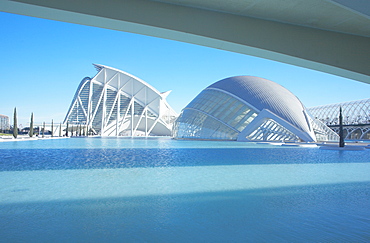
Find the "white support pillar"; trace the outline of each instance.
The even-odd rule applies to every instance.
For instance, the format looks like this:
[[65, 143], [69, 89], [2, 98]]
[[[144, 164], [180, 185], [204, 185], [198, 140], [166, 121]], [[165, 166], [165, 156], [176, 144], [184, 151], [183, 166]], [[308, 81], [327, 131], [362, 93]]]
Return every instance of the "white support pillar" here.
[[147, 92], [147, 87], [145, 87], [145, 137], [148, 137], [148, 133], [147, 122], [147, 115], [148, 103], [147, 105], [148, 101]]
[[134, 104], [135, 101], [134, 96], [134, 82], [133, 80], [129, 81], [131, 82], [131, 97], [132, 95], [131, 100], [131, 137], [135, 136], [134, 135], [133, 133], [134, 131]]
[[104, 136], [105, 121], [106, 117], [106, 101], [107, 91], [106, 76], [106, 72], [104, 69], [104, 78], [103, 95], [103, 106], [102, 113], [101, 130], [101, 136]]
[[78, 113], [79, 109], [78, 110], [79, 106], [78, 98], [75, 100], [77, 100], [76, 105], [76, 115], [77, 113], [76, 117], [76, 121], [78, 124], [79, 111]]
[[134, 135], [134, 104], [135, 100], [133, 96], [132, 98], [131, 107], [131, 137], [135, 136]]
[[89, 88], [88, 105], [88, 111], [87, 122], [86, 120], [88, 127], [91, 124], [92, 120], [92, 101], [93, 87], [93, 83], [91, 79], [89, 82]]
[[121, 102], [120, 85], [120, 77], [122, 76], [118, 75], [118, 87], [117, 92], [118, 94], [117, 107], [116, 124], [116, 136], [119, 136], [119, 129], [120, 113], [120, 106]]
[[145, 137], [148, 137], [148, 131], [147, 116], [147, 109], [145, 109]]

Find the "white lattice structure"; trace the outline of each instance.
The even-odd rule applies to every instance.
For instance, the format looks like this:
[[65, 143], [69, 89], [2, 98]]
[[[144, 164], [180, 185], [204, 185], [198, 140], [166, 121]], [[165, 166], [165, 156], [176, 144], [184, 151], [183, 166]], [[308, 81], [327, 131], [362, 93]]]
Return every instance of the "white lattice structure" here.
[[332, 104], [319, 106], [308, 108], [308, 111], [316, 118], [328, 125], [335, 125], [339, 124], [339, 108], [342, 107], [343, 120], [343, 124], [347, 125], [364, 124], [370, 124], [370, 98], [368, 99], [358, 100], [354, 101]]
[[341, 106], [342, 108], [344, 131], [345, 139], [370, 139], [370, 98], [368, 99], [358, 100], [354, 101], [332, 104], [313, 107], [309, 108], [308, 110], [312, 115], [314, 117], [327, 125], [332, 128], [335, 132], [339, 133], [339, 110]]
[[98, 72], [94, 78], [84, 78], [81, 82], [77, 90], [63, 124], [80, 124], [94, 133], [103, 136], [171, 136], [172, 125], [177, 116], [176, 112], [167, 103], [166, 98], [170, 91], [161, 93], [144, 81], [128, 73], [107, 66], [94, 64]]
[[325, 125], [311, 117], [306, 111], [306, 109], [296, 96], [280, 85], [271, 81], [262, 78], [249, 76], [239, 76], [224, 79], [213, 84], [206, 88], [191, 102], [182, 111], [174, 126], [174, 137], [178, 139], [226, 140], [249, 141], [303, 141], [307, 142], [324, 141], [331, 141], [338, 140], [338, 135]]

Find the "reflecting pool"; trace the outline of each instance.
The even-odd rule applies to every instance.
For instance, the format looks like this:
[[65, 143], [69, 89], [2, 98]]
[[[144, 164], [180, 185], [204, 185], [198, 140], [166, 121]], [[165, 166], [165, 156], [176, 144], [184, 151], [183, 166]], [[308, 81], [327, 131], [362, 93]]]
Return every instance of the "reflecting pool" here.
[[232, 142], [180, 141], [167, 139], [78, 138], [6, 142], [0, 143], [0, 242], [368, 242], [370, 238], [370, 149], [362, 151], [341, 151], [312, 148], [287, 147], [264, 144]]

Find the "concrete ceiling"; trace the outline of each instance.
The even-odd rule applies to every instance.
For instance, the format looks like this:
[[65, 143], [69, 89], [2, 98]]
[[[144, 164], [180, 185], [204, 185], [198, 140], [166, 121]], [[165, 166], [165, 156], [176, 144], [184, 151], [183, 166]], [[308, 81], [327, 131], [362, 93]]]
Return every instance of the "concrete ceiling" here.
[[157, 1], [145, 0], [66, 0], [62, 1], [54, 0], [0, 0], [0, 10], [13, 13], [119, 30], [181, 41], [256, 56], [325, 72], [364, 82], [370, 84], [370, 1], [366, 0], [229, 0], [161, 0]]
[[267, 20], [319, 29], [370, 37], [370, 4], [368, 0], [360, 1], [348, 0], [350, 1], [310, 0], [221, 0], [159, 0], [159, 2], [174, 4], [213, 11], [223, 12], [230, 14], [256, 18]]

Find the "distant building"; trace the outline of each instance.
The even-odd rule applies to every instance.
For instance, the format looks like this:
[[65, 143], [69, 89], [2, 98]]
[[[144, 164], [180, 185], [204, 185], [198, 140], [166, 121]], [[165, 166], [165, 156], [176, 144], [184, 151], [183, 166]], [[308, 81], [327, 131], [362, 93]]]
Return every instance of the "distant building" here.
[[10, 129], [9, 122], [9, 117], [4, 115], [0, 115], [0, 130], [6, 130]]
[[344, 127], [343, 126], [345, 139], [350, 140], [370, 140], [370, 98], [367, 99], [338, 103], [319, 106], [308, 108], [308, 110], [312, 115], [314, 117], [324, 123], [334, 131], [339, 133], [339, 110], [342, 106], [343, 121]]
[[101, 65], [94, 65], [99, 72], [92, 78], [84, 78], [78, 87], [63, 124], [69, 123], [69, 129], [73, 126], [79, 127], [80, 125], [90, 133], [103, 136], [171, 136], [172, 126], [177, 117], [176, 113], [167, 102], [166, 98], [170, 92], [161, 93], [144, 81], [132, 75], [117, 69]]
[[247, 76], [238, 76], [224, 79], [213, 84], [206, 88], [183, 109], [174, 126], [174, 138], [181, 139], [218, 140], [243, 141], [303, 141], [307, 142], [324, 141], [335, 141], [340, 137], [324, 124], [310, 116], [306, 109], [297, 97], [289, 91], [280, 85], [269, 80], [257, 77]]

